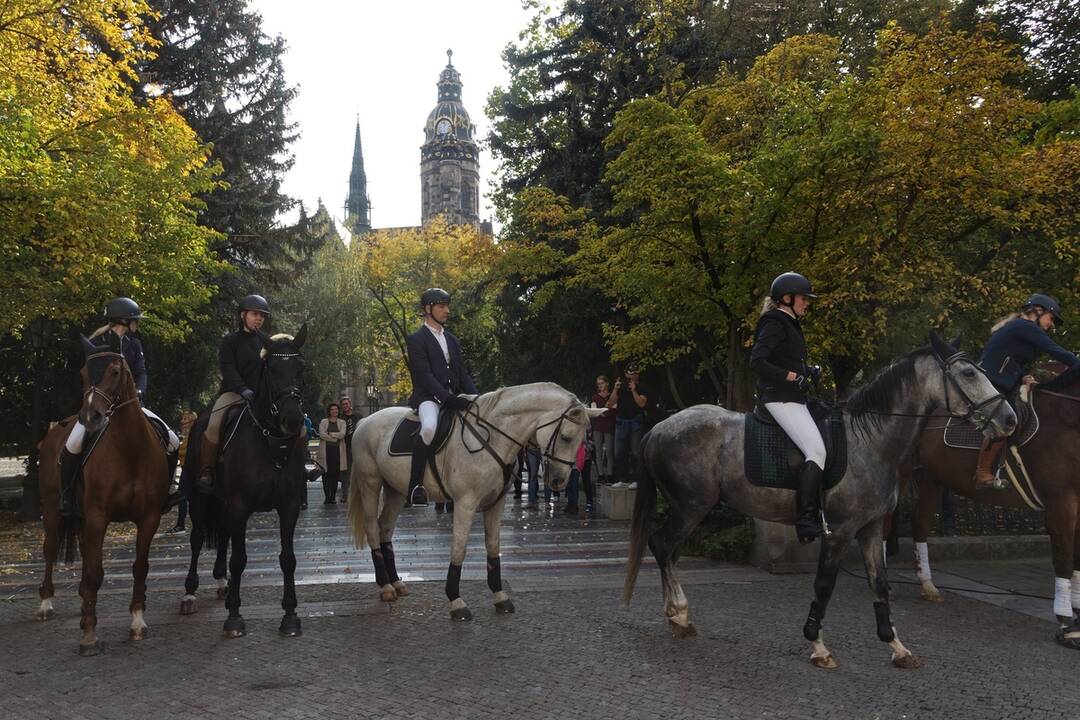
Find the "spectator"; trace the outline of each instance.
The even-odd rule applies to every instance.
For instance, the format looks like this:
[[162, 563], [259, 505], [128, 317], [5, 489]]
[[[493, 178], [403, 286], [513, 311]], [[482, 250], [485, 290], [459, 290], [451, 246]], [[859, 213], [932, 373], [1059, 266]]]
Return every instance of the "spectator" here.
[[520, 501], [522, 497], [522, 474], [525, 470], [525, 452], [523, 449], [518, 452], [513, 478], [513, 485], [514, 489], [513, 494], [514, 499]]
[[[179, 467], [183, 467], [185, 460], [191, 430], [198, 416], [191, 410], [186, 410], [181, 414], [180, 425], [180, 431], [181, 443], [178, 450], [178, 459]], [[186, 532], [186, 521], [188, 510], [188, 488], [180, 487], [181, 497], [179, 503], [177, 520], [175, 526], [168, 531], [169, 533]]]
[[347, 456], [341, 449], [341, 445], [346, 433], [346, 426], [344, 421], [339, 417], [340, 407], [337, 403], [331, 403], [327, 409], [327, 417], [320, 422], [318, 434], [320, 441], [317, 459], [317, 463], [323, 470], [324, 504], [336, 504], [336, 495], [338, 482], [341, 471], [346, 468]]
[[351, 400], [348, 396], [341, 396], [341, 416], [345, 423], [345, 428], [346, 434], [343, 442], [345, 447], [346, 461], [341, 484], [341, 503], [347, 503], [348, 497], [349, 474], [348, 471], [352, 466], [353, 459], [352, 454], [352, 436], [355, 430], [359, 417], [354, 413]]
[[527, 504], [525, 509], [534, 511], [539, 509], [538, 502], [538, 481], [540, 461], [540, 457], [538, 449], [531, 447], [526, 448], [525, 454], [526, 466], [528, 475], [527, 488]]
[[[610, 410], [602, 415], [591, 419], [591, 424], [595, 449], [594, 455], [597, 477], [595, 481], [599, 484], [610, 484], [614, 473], [615, 439], [615, 412]], [[597, 393], [592, 396], [591, 407], [598, 408], [607, 407], [607, 402], [610, 396], [610, 382], [607, 376], [601, 375], [596, 378]]]
[[616, 481], [614, 487], [636, 487], [635, 477], [639, 461], [644, 422], [645, 409], [649, 399], [649, 392], [639, 381], [639, 369], [635, 363], [631, 362], [627, 364], [624, 376], [616, 381], [613, 391], [605, 403], [608, 408], [615, 410], [616, 420], [614, 449], [615, 453], [614, 471]]

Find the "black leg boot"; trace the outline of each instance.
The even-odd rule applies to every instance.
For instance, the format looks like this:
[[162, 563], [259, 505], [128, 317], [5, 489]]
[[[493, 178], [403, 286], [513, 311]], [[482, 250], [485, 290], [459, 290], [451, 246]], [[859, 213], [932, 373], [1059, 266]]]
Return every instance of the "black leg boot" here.
[[77, 455], [69, 452], [66, 447], [62, 447], [59, 460], [60, 472], [60, 512], [62, 516], [69, 517], [76, 514], [76, 507], [74, 486], [76, 477], [81, 461], [81, 454]]
[[795, 527], [799, 543], [806, 544], [821, 536], [822, 530], [820, 519], [820, 489], [823, 472], [814, 462], [805, 462], [801, 469], [798, 487], [796, 493], [796, 516]]
[[406, 496], [405, 507], [411, 507], [415, 505], [427, 506], [427, 497], [423, 485], [423, 480], [428, 454], [428, 446], [418, 437], [413, 448], [409, 486]]
[[162, 512], [166, 512], [178, 504], [181, 498], [181, 494], [178, 481], [176, 478], [176, 470], [179, 459], [179, 450], [167, 453], [167, 495]]

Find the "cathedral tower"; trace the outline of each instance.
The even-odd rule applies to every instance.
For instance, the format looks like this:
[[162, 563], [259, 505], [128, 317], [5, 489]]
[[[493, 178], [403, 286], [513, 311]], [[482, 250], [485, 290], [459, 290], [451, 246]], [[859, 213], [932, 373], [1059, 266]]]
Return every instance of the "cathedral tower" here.
[[479, 227], [479, 150], [474, 138], [475, 129], [461, 101], [462, 85], [460, 75], [452, 63], [452, 50], [447, 50], [448, 63], [441, 73], [438, 82], [438, 103], [428, 116], [424, 129], [425, 140], [421, 148], [422, 223], [426, 224], [442, 213], [451, 224], [470, 224]]
[[355, 134], [353, 159], [349, 179], [349, 191], [346, 201], [346, 223], [350, 232], [359, 233], [371, 231], [370, 204], [367, 192], [366, 179], [362, 150], [360, 126], [358, 118]]

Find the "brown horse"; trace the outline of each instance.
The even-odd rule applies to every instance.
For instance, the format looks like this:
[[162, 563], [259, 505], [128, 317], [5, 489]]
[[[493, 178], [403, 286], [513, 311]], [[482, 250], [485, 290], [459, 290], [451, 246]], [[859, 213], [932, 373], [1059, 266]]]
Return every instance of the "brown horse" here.
[[84, 336], [82, 340], [86, 356], [84, 397], [78, 416], [89, 436], [101, 430], [100, 438], [91, 450], [89, 440], [80, 486], [75, 486], [83, 517], [61, 518], [59, 510], [60, 480], [58, 457], [72, 426], [73, 417], [49, 430], [41, 445], [39, 478], [45, 529], [45, 576], [39, 591], [41, 602], [38, 617], [44, 620], [52, 617], [53, 568], [60, 552], [66, 547], [65, 560], [69, 562], [74, 558], [74, 544], [77, 538], [83, 559], [79, 592], [82, 599], [80, 656], [97, 655], [103, 648], [96, 635], [96, 601], [103, 579], [103, 540], [109, 522], [132, 521], [137, 527], [136, 559], [133, 566], [130, 639], [143, 640], [149, 632], [144, 618], [149, 551], [167, 496], [167, 462], [165, 450], [139, 405], [133, 376], [122, 356], [91, 344]]
[[913, 532], [922, 598], [940, 603], [943, 599], [932, 581], [926, 543], [931, 518], [940, 500], [940, 487], [947, 487], [957, 494], [998, 506], [1045, 508], [1045, 523], [1050, 539], [1055, 581], [1054, 613], [1063, 627], [1073, 625], [1058, 633], [1058, 641], [1080, 650], [1080, 558], [1080, 388], [1080, 370], [1071, 370], [1048, 383], [1040, 385], [1032, 394], [1032, 401], [1040, 422], [1038, 432], [1017, 451], [1031, 479], [1033, 494], [1018, 476], [1019, 484], [998, 490], [975, 490], [973, 477], [978, 451], [945, 446], [943, 435], [944, 418], [931, 424], [922, 437], [913, 478], [918, 489], [918, 503], [913, 518]]

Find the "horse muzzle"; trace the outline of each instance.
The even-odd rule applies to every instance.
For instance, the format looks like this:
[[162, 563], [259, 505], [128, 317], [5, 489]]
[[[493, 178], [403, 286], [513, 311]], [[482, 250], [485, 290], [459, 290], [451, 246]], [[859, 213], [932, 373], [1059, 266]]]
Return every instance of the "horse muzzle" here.
[[1017, 417], [1011, 406], [1006, 402], [1001, 402], [993, 414], [989, 416], [983, 428], [983, 436], [990, 440], [997, 440], [1002, 439], [1010, 435], [1016, 430], [1017, 424]]

